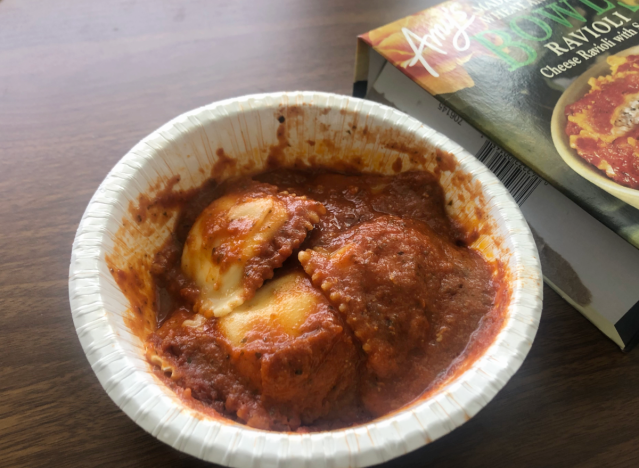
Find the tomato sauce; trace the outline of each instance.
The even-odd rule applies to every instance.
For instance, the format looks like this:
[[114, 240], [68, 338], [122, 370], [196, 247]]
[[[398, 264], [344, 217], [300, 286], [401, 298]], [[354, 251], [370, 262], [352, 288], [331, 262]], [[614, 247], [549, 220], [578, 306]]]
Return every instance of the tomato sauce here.
[[[583, 159], [594, 166], [609, 178], [620, 184], [630, 188], [639, 189], [639, 150], [636, 143], [639, 138], [639, 62], [639, 55], [625, 56], [625, 62], [615, 67], [612, 75], [595, 80], [595, 87], [579, 100], [565, 108], [565, 114], [569, 119], [565, 130], [567, 135], [572, 136], [571, 145]], [[570, 118], [581, 114], [585, 117], [587, 123], [577, 123]], [[614, 137], [601, 139], [600, 135]]]
[[157, 330], [148, 337], [148, 346], [170, 371], [155, 370], [183, 399], [196, 407], [260, 429], [304, 432], [350, 427], [390, 413], [433, 391], [473, 362], [492, 342], [503, 322], [509, 292], [499, 263], [490, 263], [466, 244], [470, 236], [446, 215], [444, 193], [435, 175], [425, 172], [406, 172], [391, 176], [279, 169], [252, 177], [254, 181], [321, 203], [327, 210], [304, 240], [263, 288], [292, 272], [302, 278], [297, 290], [312, 302], [313, 312], [304, 319], [294, 339], [272, 330], [252, 330], [237, 345], [223, 333], [220, 318], [209, 319], [197, 326], [192, 326], [199, 289], [181, 270], [180, 259], [187, 233], [199, 214], [223, 189], [209, 187], [200, 194], [192, 194], [183, 207], [175, 233], [155, 256], [151, 270], [157, 293]]

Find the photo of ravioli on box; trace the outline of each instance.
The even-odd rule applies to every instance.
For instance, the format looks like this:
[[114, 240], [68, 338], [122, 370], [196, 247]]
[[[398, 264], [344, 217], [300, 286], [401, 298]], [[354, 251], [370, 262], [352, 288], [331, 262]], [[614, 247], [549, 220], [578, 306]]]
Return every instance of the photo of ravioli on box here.
[[534, 235], [541, 258], [545, 281], [619, 346], [629, 351], [639, 336], [639, 125], [639, 2], [632, 0], [577, 0], [509, 2], [505, 1], [460, 0], [445, 2], [359, 36], [353, 94], [390, 105], [453, 137], [499, 177], [520, 207]]

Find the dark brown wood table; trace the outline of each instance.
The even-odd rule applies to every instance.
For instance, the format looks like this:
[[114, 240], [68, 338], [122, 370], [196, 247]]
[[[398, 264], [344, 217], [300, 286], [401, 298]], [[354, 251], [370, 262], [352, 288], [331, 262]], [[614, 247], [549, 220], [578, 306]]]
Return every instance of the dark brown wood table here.
[[[0, 466], [201, 466], [205, 463], [170, 448], [146, 433], [117, 408], [102, 389], [83, 354], [72, 323], [67, 288], [69, 259], [75, 231], [88, 201], [111, 167], [142, 137], [180, 113], [212, 101], [250, 93], [283, 90], [319, 90], [347, 94], [351, 92], [356, 35], [419, 10], [435, 1], [326, 0], [218, 1], [121, 0], [104, 2], [84, 0], [0, 0]], [[491, 403], [468, 423], [438, 441], [391, 462], [387, 466], [489, 467], [639, 466], [639, 349], [626, 355], [552, 291], [546, 288], [543, 315], [536, 342], [521, 369]]]

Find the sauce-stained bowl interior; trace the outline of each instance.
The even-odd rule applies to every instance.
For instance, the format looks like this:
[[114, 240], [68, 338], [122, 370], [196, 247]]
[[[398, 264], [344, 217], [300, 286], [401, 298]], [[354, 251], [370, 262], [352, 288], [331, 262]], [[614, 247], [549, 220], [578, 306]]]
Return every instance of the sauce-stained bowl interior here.
[[[473, 416], [492, 399], [520, 366], [534, 339], [541, 312], [542, 282], [537, 251], [521, 212], [502, 184], [482, 164], [456, 144], [406, 114], [372, 102], [325, 93], [293, 92], [249, 96], [215, 103], [181, 115], [142, 140], [114, 167], [92, 198], [78, 229], [71, 259], [69, 292], [74, 322], [85, 353], [105, 390], [124, 412], [154, 436], [177, 449], [211, 462], [243, 467], [257, 462], [277, 466], [363, 466], [379, 463], [415, 449], [447, 433]], [[390, 415], [353, 428], [308, 434], [279, 433], [256, 430], [225, 419], [202, 415], [187, 406], [155, 376], [145, 358], [143, 339], [154, 327], [153, 290], [149, 269], [154, 254], [171, 234], [178, 211], [154, 206], [152, 200], [178, 191], [197, 188], [213, 177], [217, 182], [240, 175], [260, 172], [272, 167], [318, 168], [389, 174], [410, 170], [427, 170], [437, 175], [445, 192], [448, 215], [467, 230], [475, 233], [473, 245], [487, 260], [500, 262], [509, 290], [502, 296], [505, 320], [493, 343], [479, 356], [459, 367], [459, 371], [427, 396]], [[132, 269], [140, 272], [135, 291], [121, 291], [109, 268]]]

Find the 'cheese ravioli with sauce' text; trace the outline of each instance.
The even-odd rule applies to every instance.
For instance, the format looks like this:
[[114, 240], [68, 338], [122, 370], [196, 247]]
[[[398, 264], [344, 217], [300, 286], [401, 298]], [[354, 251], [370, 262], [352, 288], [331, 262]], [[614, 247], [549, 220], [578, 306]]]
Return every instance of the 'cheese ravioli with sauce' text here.
[[196, 196], [184, 206], [179, 229], [156, 255], [151, 270], [157, 290], [157, 329], [147, 339], [147, 356], [161, 378], [190, 405], [261, 429], [305, 432], [346, 427], [365, 422], [398, 409], [433, 390], [482, 353], [496, 335], [502, 323], [505, 284], [498, 262], [488, 262], [466, 243], [473, 238], [446, 215], [444, 194], [434, 174], [412, 171], [391, 176], [310, 171], [278, 170], [225, 183], [215, 188], [210, 197]]

